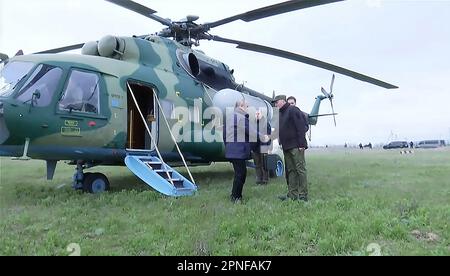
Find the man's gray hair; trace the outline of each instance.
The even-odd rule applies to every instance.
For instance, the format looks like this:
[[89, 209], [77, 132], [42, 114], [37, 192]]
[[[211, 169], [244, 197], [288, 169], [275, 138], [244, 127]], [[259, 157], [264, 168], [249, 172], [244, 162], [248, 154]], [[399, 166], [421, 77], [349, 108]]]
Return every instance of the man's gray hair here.
[[241, 100], [236, 101], [235, 108], [237, 108], [245, 105], [245, 99], [241, 99]]

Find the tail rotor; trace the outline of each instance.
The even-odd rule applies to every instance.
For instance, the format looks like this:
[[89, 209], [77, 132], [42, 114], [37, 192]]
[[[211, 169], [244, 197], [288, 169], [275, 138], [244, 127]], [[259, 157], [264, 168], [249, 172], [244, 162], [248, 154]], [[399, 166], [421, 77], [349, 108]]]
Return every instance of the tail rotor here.
[[335, 126], [337, 126], [336, 121], [336, 119], [334, 109], [333, 101], [334, 97], [333, 90], [335, 79], [335, 75], [333, 74], [330, 87], [330, 92], [327, 92], [322, 86], [321, 90], [325, 97], [329, 99], [331, 104], [332, 112], [333, 117]]

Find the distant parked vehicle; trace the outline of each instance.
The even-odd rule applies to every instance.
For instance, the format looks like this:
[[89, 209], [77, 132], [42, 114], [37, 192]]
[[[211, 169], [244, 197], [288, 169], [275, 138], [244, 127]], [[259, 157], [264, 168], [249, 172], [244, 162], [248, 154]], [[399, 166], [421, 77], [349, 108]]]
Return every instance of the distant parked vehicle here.
[[372, 149], [373, 147], [371, 143], [364, 145], [363, 148], [367, 148]]
[[416, 146], [416, 148], [432, 148], [445, 147], [446, 145], [444, 140], [423, 140], [425, 141], [420, 141]]
[[408, 148], [409, 146], [408, 142], [404, 141], [395, 141], [388, 143], [389, 144], [383, 146], [383, 149], [389, 149], [404, 148]]

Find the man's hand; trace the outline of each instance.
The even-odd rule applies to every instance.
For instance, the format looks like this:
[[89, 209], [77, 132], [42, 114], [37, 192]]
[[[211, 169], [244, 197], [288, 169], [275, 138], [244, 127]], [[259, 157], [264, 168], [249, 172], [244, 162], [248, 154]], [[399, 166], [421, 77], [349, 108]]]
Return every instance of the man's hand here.
[[270, 136], [268, 135], [264, 135], [261, 137], [261, 141], [264, 143], [268, 143], [266, 142], [270, 141]]

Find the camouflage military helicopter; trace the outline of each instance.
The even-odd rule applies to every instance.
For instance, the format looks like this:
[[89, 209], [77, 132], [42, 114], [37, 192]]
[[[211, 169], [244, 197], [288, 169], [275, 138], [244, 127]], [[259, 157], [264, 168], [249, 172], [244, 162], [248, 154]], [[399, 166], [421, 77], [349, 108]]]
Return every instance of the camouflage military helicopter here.
[[[0, 156], [10, 156], [20, 160], [35, 159], [45, 160], [47, 164], [47, 178], [52, 180], [58, 160], [67, 160], [77, 168], [73, 178], [74, 188], [97, 194], [109, 189], [108, 179], [104, 174], [87, 172], [83, 170], [99, 165], [125, 165], [142, 180], [163, 194], [171, 196], [191, 195], [197, 188], [188, 166], [207, 165], [213, 162], [225, 161], [221, 125], [221, 116], [207, 109], [213, 106], [223, 111], [240, 99], [245, 99], [250, 105], [262, 110], [269, 119], [273, 119], [273, 110], [270, 104], [272, 98], [237, 83], [229, 66], [193, 48], [202, 40], [209, 40], [237, 45], [237, 48], [285, 58], [315, 66], [389, 89], [398, 88], [393, 85], [347, 69], [304, 56], [265, 46], [216, 36], [209, 33], [210, 29], [238, 20], [248, 22], [297, 10], [342, 1], [338, 0], [293, 0], [257, 9], [209, 23], [197, 24], [198, 16], [187, 16], [185, 20], [173, 21], [157, 16], [156, 11], [132, 1], [120, 0], [105, 0], [159, 22], [167, 27], [157, 34], [128, 37], [107, 36], [97, 41], [57, 48], [29, 55], [17, 55], [11, 58], [1, 54], [0, 89]], [[321, 101], [325, 99], [333, 100], [333, 93], [325, 93], [316, 98], [316, 102], [309, 116], [311, 124], [316, 125]], [[282, 157], [274, 151], [270, 156], [269, 168], [273, 174], [282, 175], [283, 168]], [[174, 168], [183, 165], [187, 168], [189, 179], [177, 172]], [[81, 54], [55, 54], [81, 48]], [[205, 132], [216, 139], [206, 139]], [[183, 111], [177, 113], [178, 107], [184, 107]], [[187, 128], [180, 128], [174, 132], [176, 125]]]

